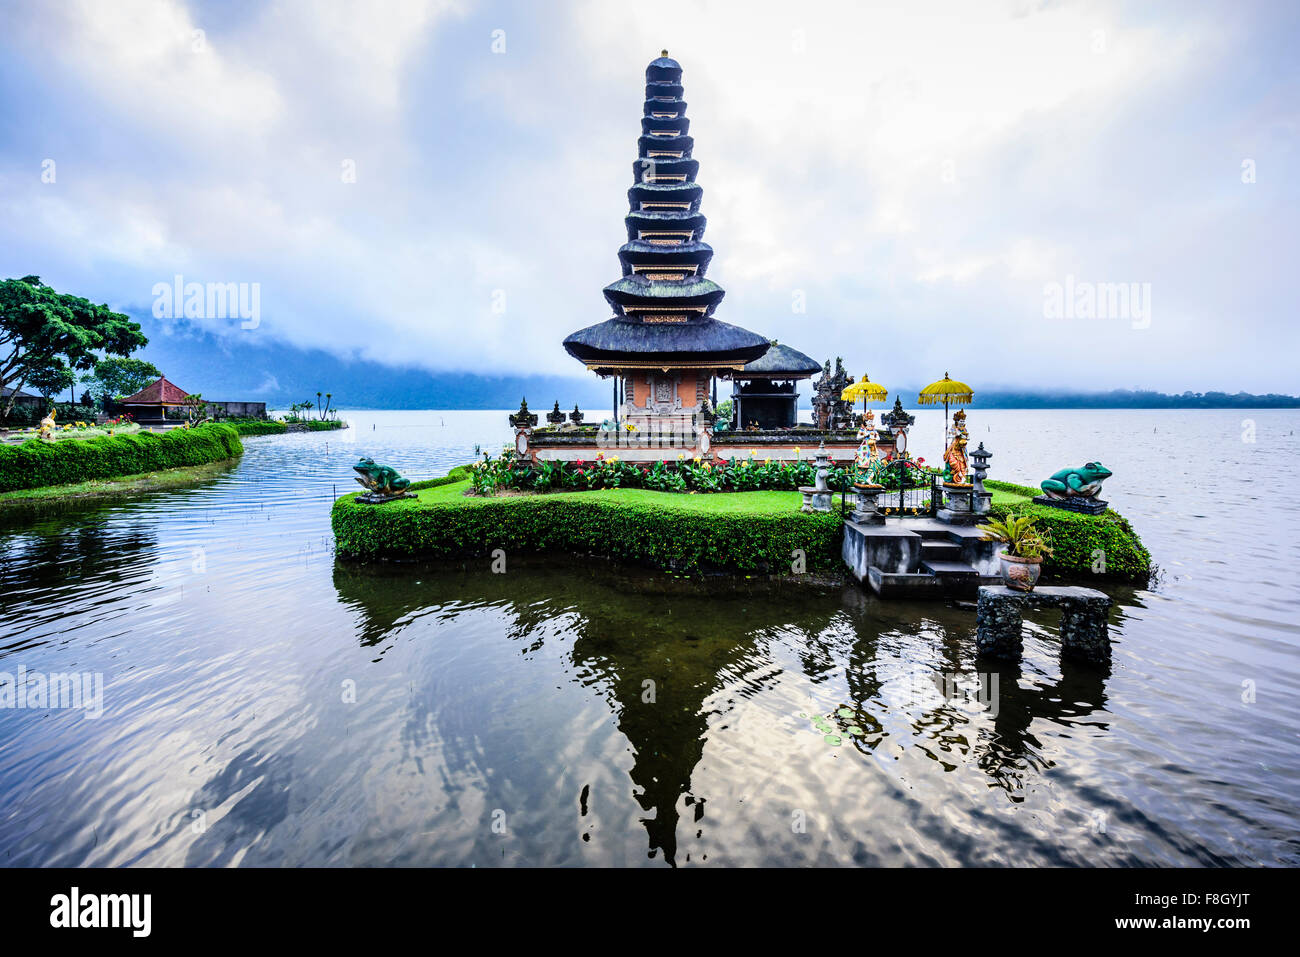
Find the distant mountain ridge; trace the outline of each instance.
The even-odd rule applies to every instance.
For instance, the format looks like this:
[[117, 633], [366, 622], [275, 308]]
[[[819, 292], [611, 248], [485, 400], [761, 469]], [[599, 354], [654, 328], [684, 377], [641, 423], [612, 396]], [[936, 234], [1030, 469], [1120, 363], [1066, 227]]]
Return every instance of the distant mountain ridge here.
[[[481, 373], [432, 372], [413, 368], [396, 368], [365, 360], [341, 358], [323, 350], [304, 350], [276, 344], [261, 344], [259, 339], [220, 339], [193, 329], [168, 331], [149, 315], [137, 316], [151, 342], [137, 357], [153, 362], [176, 385], [212, 400], [266, 401], [268, 408], [284, 410], [292, 403], [316, 398], [316, 391], [332, 393], [335, 407], [363, 409], [514, 409], [526, 395], [531, 410], [543, 415], [558, 400], [563, 411], [571, 411], [576, 402], [591, 419], [612, 408], [612, 384], [593, 375], [493, 375]], [[976, 408], [1300, 408], [1300, 396], [1212, 392], [1175, 395], [1144, 390], [1116, 390], [1092, 393], [1030, 389], [982, 388], [975, 382]], [[890, 392], [890, 403], [900, 394], [906, 407], [913, 408], [919, 385]], [[811, 384], [802, 382], [800, 406], [809, 407]], [[719, 383], [719, 399], [725, 399], [731, 384]]]

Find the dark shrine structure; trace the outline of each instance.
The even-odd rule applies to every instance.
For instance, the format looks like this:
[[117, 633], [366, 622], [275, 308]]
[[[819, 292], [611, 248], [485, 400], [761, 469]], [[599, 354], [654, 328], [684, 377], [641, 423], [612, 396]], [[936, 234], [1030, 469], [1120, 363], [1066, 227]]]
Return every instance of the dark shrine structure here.
[[788, 346], [772, 342], [764, 355], [746, 364], [733, 378], [731, 430], [754, 429], [761, 430], [792, 429], [797, 426], [797, 382], [821, 371], [822, 367], [808, 356]]

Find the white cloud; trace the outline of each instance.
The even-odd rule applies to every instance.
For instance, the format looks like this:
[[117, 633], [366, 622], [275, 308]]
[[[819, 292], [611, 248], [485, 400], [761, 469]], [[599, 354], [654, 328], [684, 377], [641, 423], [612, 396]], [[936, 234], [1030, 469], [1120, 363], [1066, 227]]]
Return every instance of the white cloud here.
[[[1184, 9], [1140, 17], [1125, 6], [967, 2], [909, 5], [745, 3], [614, 4], [593, 0], [539, 10], [420, 0], [372, 5], [296, 1], [235, 11], [173, 2], [27, 7], [14, 53], [38, 48], [53, 83], [47, 138], [61, 171], [55, 187], [38, 182], [39, 156], [12, 144], [0, 151], [0, 248], [16, 273], [64, 271], [91, 297], [141, 306], [158, 279], [261, 282], [264, 335], [302, 346], [425, 368], [584, 374], [559, 346], [564, 334], [609, 316], [598, 290], [616, 276], [646, 63], [665, 45], [683, 64], [718, 281], [729, 291], [718, 317], [767, 333], [819, 357], [843, 353], [854, 369], [885, 354], [897, 380], [997, 346], [999, 381], [1083, 382], [1100, 387], [1150, 381], [1170, 387], [1286, 387], [1235, 342], [1231, 322], [1239, 287], [1208, 266], [1231, 259], [1250, 288], [1250, 320], [1295, 340], [1294, 327], [1281, 324], [1282, 282], [1268, 267], [1265, 244], [1295, 251], [1295, 233], [1264, 200], [1277, 185], [1298, 133], [1291, 98], [1266, 95], [1242, 105], [1202, 104], [1205, 85], [1232, 75], [1254, 39], [1248, 21], [1228, 30]], [[1069, 274], [1096, 281], [1151, 281], [1159, 313], [1145, 333], [1042, 322], [1042, 284]], [[1274, 183], [1243, 194], [1235, 169], [1248, 148]], [[1078, 342], [1085, 334], [1112, 350], [1104, 370]], [[508, 28], [508, 54], [490, 54], [490, 27]], [[792, 291], [807, 295], [807, 315], [791, 312]], [[343, 161], [356, 162], [356, 183], [341, 181]], [[1200, 378], [1207, 371], [1256, 379]]]

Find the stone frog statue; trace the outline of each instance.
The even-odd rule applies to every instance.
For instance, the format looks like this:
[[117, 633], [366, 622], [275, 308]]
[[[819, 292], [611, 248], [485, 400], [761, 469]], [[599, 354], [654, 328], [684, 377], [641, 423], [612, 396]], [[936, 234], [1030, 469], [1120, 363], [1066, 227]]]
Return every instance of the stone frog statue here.
[[1104, 481], [1113, 474], [1098, 462], [1090, 462], [1079, 468], [1060, 470], [1047, 479], [1040, 483], [1040, 487], [1049, 498], [1060, 499], [1075, 497], [1096, 499]]
[[353, 469], [359, 473], [355, 480], [369, 491], [382, 495], [397, 495], [405, 491], [410, 484], [410, 480], [403, 478], [393, 467], [377, 465], [370, 457], [360, 459]]

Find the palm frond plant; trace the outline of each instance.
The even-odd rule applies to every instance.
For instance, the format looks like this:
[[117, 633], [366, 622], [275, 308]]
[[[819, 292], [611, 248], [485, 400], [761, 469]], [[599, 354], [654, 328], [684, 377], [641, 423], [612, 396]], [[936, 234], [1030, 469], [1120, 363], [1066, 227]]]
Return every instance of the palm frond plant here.
[[1041, 563], [1044, 557], [1049, 557], [1054, 554], [1049, 533], [1036, 527], [1035, 519], [1028, 515], [1017, 516], [1009, 511], [1005, 518], [991, 520], [977, 527], [987, 541], [1002, 541], [1007, 547], [1000, 557], [1002, 561], [1004, 580], [1008, 587], [1023, 591], [1031, 591], [1037, 582], [1041, 572]]

